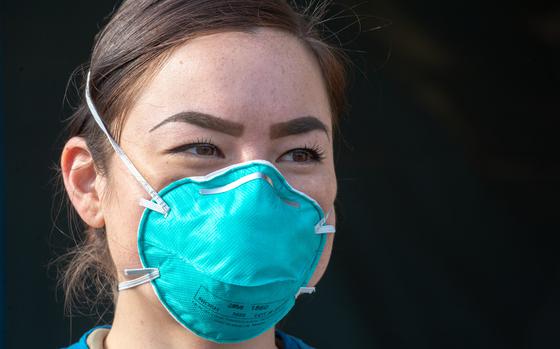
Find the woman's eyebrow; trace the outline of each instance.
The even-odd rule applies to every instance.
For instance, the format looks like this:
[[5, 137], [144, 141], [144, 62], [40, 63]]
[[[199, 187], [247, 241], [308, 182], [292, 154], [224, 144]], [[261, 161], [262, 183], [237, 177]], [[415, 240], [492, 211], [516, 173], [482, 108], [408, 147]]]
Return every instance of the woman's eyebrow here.
[[[230, 135], [235, 137], [239, 137], [243, 134], [244, 128], [242, 124], [224, 119], [204, 113], [193, 111], [186, 111], [172, 115], [159, 123], [149, 130], [149, 133], [165, 124], [173, 122], [184, 122], [204, 128], [209, 129]], [[325, 124], [317, 118], [313, 116], [303, 116], [284, 122], [273, 124], [270, 128], [270, 138], [275, 139], [288, 136], [306, 133], [316, 130], [324, 131], [328, 135], [328, 130]]]
[[270, 138], [275, 139], [292, 135], [307, 133], [316, 130], [324, 131], [327, 136], [329, 136], [327, 127], [324, 123], [317, 118], [313, 116], [303, 116], [281, 123], [273, 124], [270, 129]]
[[167, 123], [174, 122], [183, 122], [195, 125], [201, 127], [213, 130], [233, 136], [238, 137], [242, 135], [244, 128], [242, 124], [222, 119], [222, 118], [199, 112], [191, 111], [186, 111], [175, 114], [167, 118], [150, 129], [149, 133]]

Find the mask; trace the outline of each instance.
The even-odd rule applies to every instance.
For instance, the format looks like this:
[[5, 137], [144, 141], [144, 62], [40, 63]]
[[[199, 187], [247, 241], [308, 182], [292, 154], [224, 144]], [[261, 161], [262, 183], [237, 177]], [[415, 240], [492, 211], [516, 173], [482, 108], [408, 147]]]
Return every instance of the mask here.
[[241, 342], [259, 335], [272, 327], [290, 311], [298, 294], [314, 292], [314, 288], [307, 286], [324, 248], [327, 233], [334, 233], [334, 227], [326, 224], [327, 217], [317, 202], [305, 194], [291, 187], [279, 171], [270, 162], [259, 160], [233, 165], [204, 176], [186, 178], [173, 182], [158, 193], [148, 184], [107, 131], [89, 96], [89, 73], [86, 85], [86, 100], [93, 116], [128, 169], [151, 196], [152, 200], [140, 199], [139, 204], [145, 207], [138, 229], [137, 241], [138, 251], [143, 268], [125, 270], [125, 275], [136, 278], [118, 284], [120, 291], [150, 282], [160, 302], [176, 321], [197, 335], [213, 342], [226, 343]]

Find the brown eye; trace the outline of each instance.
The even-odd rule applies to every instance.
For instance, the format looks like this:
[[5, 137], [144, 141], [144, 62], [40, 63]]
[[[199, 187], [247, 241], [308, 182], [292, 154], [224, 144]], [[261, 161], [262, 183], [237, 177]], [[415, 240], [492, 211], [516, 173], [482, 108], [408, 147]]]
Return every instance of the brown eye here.
[[289, 162], [302, 163], [319, 162], [324, 159], [324, 155], [321, 149], [307, 148], [297, 148], [299, 149], [294, 149], [287, 152], [276, 161], [285, 161]]
[[311, 156], [308, 151], [301, 150], [297, 150], [292, 152], [292, 161], [297, 162], [305, 162], [310, 160], [311, 158]]
[[210, 143], [196, 142], [198, 143], [191, 143], [180, 146], [172, 149], [167, 152], [174, 154], [188, 153], [195, 156], [208, 158], [215, 157], [223, 158], [224, 156], [220, 149], [216, 146]]
[[193, 145], [188, 151], [195, 154], [199, 156], [215, 156], [217, 155], [217, 151], [216, 147], [213, 146], [208, 144], [201, 144], [199, 145]]

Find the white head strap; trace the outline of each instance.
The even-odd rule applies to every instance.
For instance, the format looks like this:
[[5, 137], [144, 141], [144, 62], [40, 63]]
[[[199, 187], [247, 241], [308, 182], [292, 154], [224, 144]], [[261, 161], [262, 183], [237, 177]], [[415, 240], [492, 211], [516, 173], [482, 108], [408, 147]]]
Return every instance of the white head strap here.
[[155, 202], [149, 201], [144, 199], [140, 199], [140, 205], [161, 213], [165, 215], [169, 212], [170, 208], [139, 172], [116, 141], [111, 136], [98, 113], [90, 95], [90, 73], [88, 70], [85, 92], [86, 103], [94, 119], [109, 141], [116, 153], [130, 172], [142, 186]]
[[315, 233], [318, 234], [332, 234], [336, 232], [336, 230], [335, 226], [326, 224], [327, 219], [328, 220], [329, 216], [333, 209], [332, 207], [327, 212], [323, 218], [315, 225]]

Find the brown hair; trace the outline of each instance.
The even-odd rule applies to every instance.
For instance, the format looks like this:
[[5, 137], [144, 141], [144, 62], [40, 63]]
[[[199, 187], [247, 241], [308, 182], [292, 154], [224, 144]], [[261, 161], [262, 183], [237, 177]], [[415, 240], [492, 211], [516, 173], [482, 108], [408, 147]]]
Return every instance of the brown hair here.
[[[346, 71], [344, 54], [323, 39], [323, 25], [328, 3], [324, 1], [305, 8], [298, 8], [284, 0], [125, 0], [96, 37], [89, 67], [85, 65], [81, 71], [82, 84], [78, 92], [83, 96], [85, 71], [89, 69], [91, 73], [91, 95], [98, 110], [117, 142], [128, 108], [132, 105], [143, 83], [153, 74], [174, 48], [191, 39], [213, 33], [229, 31], [243, 31], [250, 32], [257, 28], [267, 27], [288, 32], [301, 40], [315, 56], [322, 72], [329, 97], [334, 127], [345, 106]], [[66, 256], [67, 261], [61, 271], [60, 279], [66, 295], [66, 309], [70, 310], [76, 303], [95, 307], [104, 301], [112, 304], [116, 293], [117, 274], [108, 249], [107, 238], [103, 230], [93, 230], [85, 225], [85, 233], [80, 234], [77, 245]], [[85, 100], [82, 96], [79, 103], [68, 121], [66, 139], [76, 136], [83, 137], [86, 141], [97, 169], [103, 174], [107, 174], [107, 161], [112, 150], [87, 109]], [[71, 211], [71, 204], [67, 203]]]

